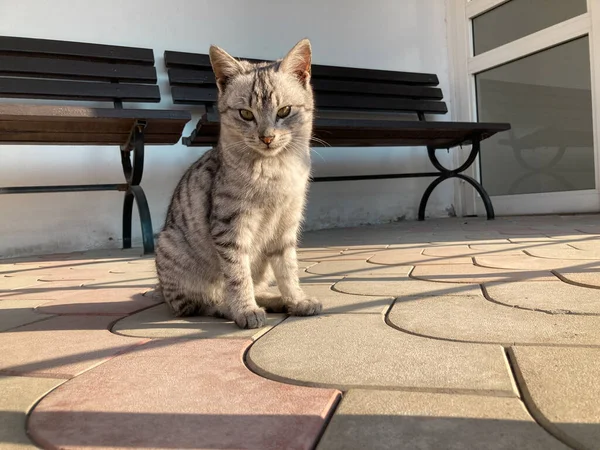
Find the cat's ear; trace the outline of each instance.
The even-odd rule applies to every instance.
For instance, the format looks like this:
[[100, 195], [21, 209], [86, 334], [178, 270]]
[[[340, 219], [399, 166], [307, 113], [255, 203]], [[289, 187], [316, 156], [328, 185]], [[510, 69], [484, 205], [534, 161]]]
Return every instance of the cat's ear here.
[[230, 79], [234, 76], [242, 73], [243, 69], [239, 62], [234, 58], [222, 49], [214, 45], [210, 47], [209, 54], [210, 60], [216, 79], [218, 88], [220, 92], [223, 92]]
[[306, 86], [310, 80], [312, 54], [310, 41], [307, 39], [303, 39], [294, 46], [281, 62], [280, 69], [295, 76], [302, 84]]

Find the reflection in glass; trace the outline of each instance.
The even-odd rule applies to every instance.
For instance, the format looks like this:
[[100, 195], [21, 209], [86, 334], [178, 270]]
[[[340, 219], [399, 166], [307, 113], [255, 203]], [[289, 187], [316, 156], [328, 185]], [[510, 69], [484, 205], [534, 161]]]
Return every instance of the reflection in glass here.
[[482, 182], [490, 195], [505, 195], [595, 189], [595, 183], [591, 91], [589, 53], [589, 41], [588, 36], [560, 45], [476, 75], [478, 118], [481, 122], [508, 122], [513, 127], [510, 131], [498, 134], [482, 142], [481, 163]]

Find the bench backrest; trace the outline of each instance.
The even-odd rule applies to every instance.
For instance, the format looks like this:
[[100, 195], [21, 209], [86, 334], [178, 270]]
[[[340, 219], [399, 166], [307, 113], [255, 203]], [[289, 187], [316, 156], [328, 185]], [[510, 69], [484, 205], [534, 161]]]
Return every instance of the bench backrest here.
[[[448, 110], [443, 100], [442, 90], [436, 87], [439, 83], [438, 77], [434, 74], [403, 72], [319, 65], [313, 65], [311, 82], [315, 91], [316, 108], [321, 112], [328, 111], [342, 113], [351, 112], [416, 113], [420, 119], [424, 119], [424, 114], [445, 114]], [[175, 104], [203, 105], [208, 108], [213, 107], [217, 99], [217, 90], [208, 55], [166, 51], [164, 57], [168, 72], [173, 100]], [[259, 60], [246, 59], [253, 62]]]
[[0, 36], [0, 97], [13, 98], [100, 101], [109, 101], [114, 103], [115, 107], [121, 107], [122, 102], [159, 102], [160, 98], [153, 51], [149, 49], [27, 38]]

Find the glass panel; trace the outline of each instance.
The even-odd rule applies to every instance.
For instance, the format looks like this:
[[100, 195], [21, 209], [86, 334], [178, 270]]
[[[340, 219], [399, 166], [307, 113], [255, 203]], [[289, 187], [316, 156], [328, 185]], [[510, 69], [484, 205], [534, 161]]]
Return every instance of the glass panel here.
[[513, 128], [509, 131], [500, 133], [482, 142], [481, 165], [482, 183], [491, 195], [502, 195], [595, 189], [591, 87], [589, 53], [589, 40], [587, 36], [560, 45], [476, 75], [478, 117], [480, 122], [509, 122]]
[[473, 19], [474, 54], [477, 55], [574, 17], [583, 14], [587, 11], [586, 0], [512, 0], [497, 7]]

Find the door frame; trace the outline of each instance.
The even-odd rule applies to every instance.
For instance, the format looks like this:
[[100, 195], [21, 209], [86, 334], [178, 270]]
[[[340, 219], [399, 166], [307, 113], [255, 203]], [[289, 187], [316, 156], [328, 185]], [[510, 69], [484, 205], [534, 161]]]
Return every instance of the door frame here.
[[[600, 91], [600, 0], [587, 0], [587, 12], [575, 17], [473, 57], [473, 40], [471, 19], [510, 0], [446, 0], [447, 30], [451, 100], [450, 111], [454, 120], [465, 121], [477, 121], [475, 74], [541, 51], [583, 36], [589, 35], [590, 58], [595, 179], [595, 189], [546, 193], [493, 196], [492, 201], [498, 215], [600, 212]], [[478, 194], [459, 180], [455, 194], [455, 201], [459, 215], [482, 214], [485, 210]], [[469, 170], [472, 177], [480, 181], [479, 157]], [[469, 148], [454, 152], [454, 164], [464, 160]]]

